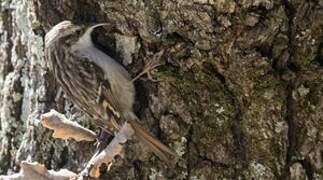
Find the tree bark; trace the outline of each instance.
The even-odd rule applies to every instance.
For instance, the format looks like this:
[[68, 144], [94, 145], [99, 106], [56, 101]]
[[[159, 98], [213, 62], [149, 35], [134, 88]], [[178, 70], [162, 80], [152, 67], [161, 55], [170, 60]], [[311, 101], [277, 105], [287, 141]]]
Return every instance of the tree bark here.
[[152, 73], [155, 82], [142, 78], [136, 81], [137, 95], [135, 109], [143, 124], [163, 142], [176, 151], [181, 158], [175, 167], [169, 167], [150, 153], [146, 153], [138, 143], [129, 143], [122, 158], [118, 158], [104, 178], [117, 179], [298, 179], [323, 179], [323, 11], [323, 0], [300, 0], [288, 1], [260, 0], [228, 1], [216, 0], [155, 0], [117, 1], [95, 0], [1, 0], [0, 8], [0, 174], [11, 174], [19, 171], [21, 161], [36, 161], [43, 164], [49, 169], [57, 170], [64, 168], [79, 173], [96, 149], [92, 142], [63, 141], [52, 138], [52, 131], [42, 128], [40, 122], [40, 115], [54, 109], [64, 114], [71, 119], [97, 132], [99, 129], [61, 93], [52, 75], [47, 70], [43, 55], [43, 39], [46, 32], [56, 23], [67, 19], [79, 24], [90, 24], [100, 22], [106, 22], [110, 24], [109, 28], [96, 31], [93, 37], [97, 46], [124, 65], [134, 77], [158, 52], [165, 51], [161, 61], [165, 64]]

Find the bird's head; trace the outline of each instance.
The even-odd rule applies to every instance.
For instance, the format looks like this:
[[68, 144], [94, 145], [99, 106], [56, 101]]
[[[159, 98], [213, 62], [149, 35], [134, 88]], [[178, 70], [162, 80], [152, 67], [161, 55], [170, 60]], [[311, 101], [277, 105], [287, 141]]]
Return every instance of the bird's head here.
[[65, 44], [66, 43], [69, 44], [73, 44], [77, 42], [78, 41], [84, 44], [89, 43], [87, 44], [91, 44], [92, 42], [91, 38], [91, 34], [95, 28], [106, 25], [108, 25], [104, 23], [92, 25], [76, 25], [69, 21], [66, 20], [61, 22], [56, 25], [46, 34], [45, 39], [45, 47], [48, 47], [53, 44], [59, 41], [59, 40], [63, 40]]

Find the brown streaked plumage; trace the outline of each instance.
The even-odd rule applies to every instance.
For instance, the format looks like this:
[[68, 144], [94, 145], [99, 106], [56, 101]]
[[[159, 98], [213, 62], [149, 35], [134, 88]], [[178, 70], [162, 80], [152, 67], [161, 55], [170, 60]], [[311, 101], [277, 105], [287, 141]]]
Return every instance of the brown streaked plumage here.
[[133, 112], [132, 106], [134, 102], [135, 88], [128, 72], [119, 64], [113, 59], [95, 47], [92, 42], [91, 35], [93, 29], [104, 24], [89, 27], [77, 26], [68, 21], [63, 21], [53, 27], [45, 36], [45, 58], [49, 68], [64, 91], [71, 101], [94, 119], [99, 126], [110, 131], [117, 131], [122, 124], [126, 121], [130, 123], [135, 131], [136, 137], [144, 143], [149, 146], [152, 151], [163, 160], [170, 162], [170, 158], [177, 155], [166, 146], [156, 139], [147, 131], [139, 125], [137, 116]]

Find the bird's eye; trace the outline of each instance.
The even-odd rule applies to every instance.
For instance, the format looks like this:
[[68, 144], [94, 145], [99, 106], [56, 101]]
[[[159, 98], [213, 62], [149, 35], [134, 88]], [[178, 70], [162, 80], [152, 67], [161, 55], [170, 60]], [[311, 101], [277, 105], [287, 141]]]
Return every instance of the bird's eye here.
[[82, 31], [81, 30], [81, 29], [77, 30], [74, 32], [78, 35], [80, 35]]

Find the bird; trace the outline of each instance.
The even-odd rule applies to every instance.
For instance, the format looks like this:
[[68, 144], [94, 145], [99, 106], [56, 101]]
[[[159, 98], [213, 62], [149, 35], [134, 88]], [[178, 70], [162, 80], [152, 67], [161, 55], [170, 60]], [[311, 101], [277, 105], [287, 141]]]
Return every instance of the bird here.
[[177, 156], [175, 152], [157, 139], [139, 123], [140, 121], [133, 110], [133, 105], [135, 101], [135, 90], [134, 83], [128, 71], [117, 61], [96, 47], [92, 39], [91, 35], [95, 28], [101, 27], [107, 25], [106, 23], [95, 24], [91, 26], [85, 25], [77, 25], [68, 20], [64, 20], [51, 28], [45, 35], [45, 60], [48, 68], [68, 98], [77, 107], [91, 117], [98, 126], [109, 132], [117, 132], [122, 124], [126, 122], [130, 124], [134, 131], [135, 136], [163, 161], [170, 162]]

